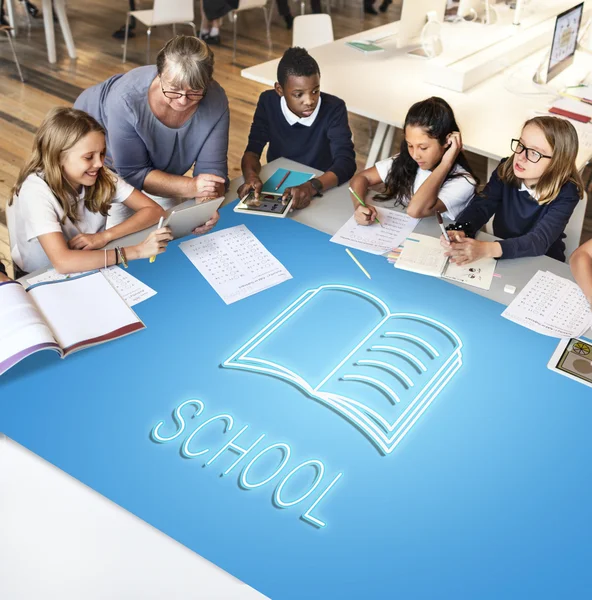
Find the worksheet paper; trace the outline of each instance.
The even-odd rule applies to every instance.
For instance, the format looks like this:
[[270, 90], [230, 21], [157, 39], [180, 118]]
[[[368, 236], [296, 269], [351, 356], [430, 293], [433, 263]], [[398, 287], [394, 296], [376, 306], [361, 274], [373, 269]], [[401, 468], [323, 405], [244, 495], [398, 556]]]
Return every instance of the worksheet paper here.
[[483, 258], [466, 265], [458, 265], [449, 261], [444, 273], [443, 278], [481, 289], [486, 290], [490, 289], [497, 263], [497, 260], [492, 258]]
[[245, 225], [239, 225], [185, 241], [178, 245], [181, 249], [225, 303], [230, 304], [293, 278], [287, 270], [263, 245], [250, 231]]
[[[100, 270], [112, 286], [127, 304], [129, 308], [155, 295], [157, 292], [124, 270], [117, 266], [113, 266]], [[55, 269], [51, 269], [46, 272], [34, 277], [26, 279], [29, 285], [51, 281], [57, 281], [74, 277], [81, 274], [79, 273], [66, 275], [58, 273]]]
[[592, 312], [588, 303], [580, 288], [574, 283], [550, 272], [538, 271], [501, 315], [506, 318], [523, 326], [545, 335], [563, 338], [572, 338], [582, 336], [592, 325]]
[[420, 219], [410, 217], [405, 213], [389, 209], [375, 207], [381, 224], [361, 225], [357, 224], [353, 215], [335, 234], [329, 241], [373, 254], [380, 255], [399, 246], [414, 229], [418, 223]]

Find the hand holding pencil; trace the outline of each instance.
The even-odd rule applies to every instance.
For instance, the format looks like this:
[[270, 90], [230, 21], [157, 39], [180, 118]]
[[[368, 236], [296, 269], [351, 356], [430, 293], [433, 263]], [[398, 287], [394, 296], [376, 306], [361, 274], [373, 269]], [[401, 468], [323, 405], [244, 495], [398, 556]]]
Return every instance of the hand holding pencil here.
[[369, 225], [375, 222], [381, 225], [376, 208], [375, 207], [364, 202], [356, 191], [352, 187], [348, 187], [350, 192], [358, 202], [360, 205], [355, 209], [354, 217], [357, 223], [361, 225]]

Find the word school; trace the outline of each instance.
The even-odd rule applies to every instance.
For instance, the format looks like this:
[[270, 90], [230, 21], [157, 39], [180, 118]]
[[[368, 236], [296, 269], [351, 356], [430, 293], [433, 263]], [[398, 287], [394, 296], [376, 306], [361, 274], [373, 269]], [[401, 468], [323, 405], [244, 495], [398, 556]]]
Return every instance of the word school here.
[[[254, 450], [267, 435], [262, 434], [253, 443], [245, 448], [236, 442], [250, 426], [245, 425], [202, 466], [207, 467], [214, 463], [226, 450], [239, 456], [221, 475], [226, 476], [249, 455], [250, 461], [244, 465], [238, 476], [239, 487], [244, 490], [254, 489], [268, 484], [282, 473], [288, 471], [278, 483], [272, 493], [272, 501], [275, 508], [284, 509], [305, 503], [302, 507], [309, 506], [301, 515], [302, 520], [318, 528], [323, 528], [327, 523], [312, 514], [314, 510], [318, 511], [318, 506], [344, 473], [340, 472], [326, 485], [325, 466], [323, 462], [317, 459], [307, 460], [288, 470], [287, 466], [292, 453], [290, 445], [286, 443], [274, 443], [264, 448], [255, 454]], [[190, 416], [194, 420], [204, 412], [205, 404], [199, 399], [190, 399], [179, 404], [172, 414], [177, 430], [172, 436], [162, 435], [162, 429], [167, 427], [162, 419], [151, 430], [151, 439], [158, 444], [169, 443], [183, 435], [188, 426], [182, 412], [185, 407], [192, 406], [195, 410]], [[224, 424], [223, 435], [227, 434], [233, 430], [235, 422], [231, 415], [223, 413], [215, 415], [201, 422], [185, 439], [180, 448], [181, 454], [184, 458], [191, 459], [211, 453], [209, 448], [196, 450], [195, 445], [199, 442], [195, 438], [205, 427], [220, 421]], [[266, 455], [274, 451], [281, 453], [281, 462], [268, 476], [256, 482], [249, 475], [254, 465]], [[287, 499], [286, 485], [298, 474], [306, 468], [315, 470], [315, 480], [302, 490], [296, 498]]]

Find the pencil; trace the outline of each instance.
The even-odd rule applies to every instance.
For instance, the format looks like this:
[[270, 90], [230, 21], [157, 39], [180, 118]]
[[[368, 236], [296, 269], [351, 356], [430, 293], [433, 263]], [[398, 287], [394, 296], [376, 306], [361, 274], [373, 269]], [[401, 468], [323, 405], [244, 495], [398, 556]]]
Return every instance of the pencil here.
[[291, 172], [292, 171], [288, 170], [283, 177], [280, 182], [275, 188], [275, 191], [278, 191], [284, 183], [291, 173]]
[[370, 275], [367, 271], [355, 257], [349, 249], [350, 248], [345, 249], [348, 254], [356, 264], [362, 271], [367, 277], [368, 279], [372, 279]]
[[[367, 207], [367, 205], [360, 197], [352, 188], [351, 185], [348, 189], [362, 206]], [[375, 222], [381, 225], [382, 227], [382, 225], [379, 220], [376, 216], [375, 221]]]
[[[164, 221], [164, 217], [161, 217], [158, 224], [157, 229], [160, 229], [162, 226]], [[151, 256], [150, 257], [149, 262], [152, 263], [155, 261], [156, 257], [155, 255]]]

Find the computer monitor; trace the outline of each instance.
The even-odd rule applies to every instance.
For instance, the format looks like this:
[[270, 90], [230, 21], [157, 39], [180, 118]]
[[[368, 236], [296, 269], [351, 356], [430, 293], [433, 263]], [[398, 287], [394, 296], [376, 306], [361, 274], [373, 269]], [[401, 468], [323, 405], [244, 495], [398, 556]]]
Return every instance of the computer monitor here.
[[547, 72], [546, 82], [548, 82], [572, 64], [573, 62], [578, 40], [578, 35], [581, 23], [583, 12], [584, 4], [583, 2], [558, 15], [556, 19]]
[[434, 11], [438, 22], [443, 23], [446, 8], [447, 0], [404, 0], [399, 25], [397, 36], [397, 44], [399, 48], [407, 46], [414, 42], [418, 41], [423, 28], [427, 21], [427, 13]]

